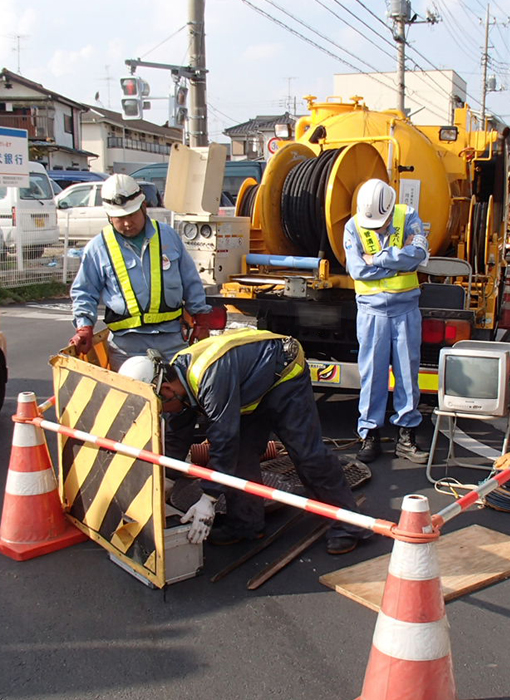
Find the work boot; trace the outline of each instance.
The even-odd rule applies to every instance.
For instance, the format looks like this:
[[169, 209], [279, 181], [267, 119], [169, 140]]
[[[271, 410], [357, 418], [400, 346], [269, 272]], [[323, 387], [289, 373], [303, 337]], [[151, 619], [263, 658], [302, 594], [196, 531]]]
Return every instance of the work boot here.
[[373, 462], [382, 452], [380, 442], [380, 434], [378, 429], [370, 429], [365, 438], [362, 438], [362, 444], [360, 449], [357, 454], [357, 459], [365, 463]]
[[425, 464], [428, 462], [429, 452], [420, 449], [416, 442], [415, 433], [414, 428], [399, 427], [397, 442], [395, 451], [395, 455], [419, 464]]

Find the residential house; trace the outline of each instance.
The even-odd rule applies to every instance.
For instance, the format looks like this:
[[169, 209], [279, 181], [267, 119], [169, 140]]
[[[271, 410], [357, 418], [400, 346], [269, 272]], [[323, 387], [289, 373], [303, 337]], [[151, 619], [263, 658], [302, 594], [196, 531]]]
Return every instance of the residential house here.
[[97, 159], [91, 163], [91, 170], [110, 173], [130, 173], [146, 164], [161, 162], [168, 162], [171, 144], [177, 142], [182, 142], [182, 129], [157, 125], [144, 120], [124, 120], [120, 113], [98, 106], [90, 106], [82, 116], [82, 137], [84, 147], [98, 154]]
[[48, 169], [88, 169], [88, 160], [95, 157], [95, 153], [83, 150], [81, 144], [81, 133], [80, 114], [87, 108], [83, 105], [46, 88], [42, 85], [4, 68], [0, 71], [0, 126], [21, 129], [25, 129], [28, 133], [30, 159], [38, 161]]
[[267, 160], [277, 150], [277, 143], [282, 138], [281, 134], [276, 135], [274, 127], [285, 124], [288, 128], [285, 138], [293, 137], [295, 123], [298, 118], [286, 112], [279, 116], [258, 116], [246, 122], [225, 129], [223, 133], [231, 139], [231, 160]]

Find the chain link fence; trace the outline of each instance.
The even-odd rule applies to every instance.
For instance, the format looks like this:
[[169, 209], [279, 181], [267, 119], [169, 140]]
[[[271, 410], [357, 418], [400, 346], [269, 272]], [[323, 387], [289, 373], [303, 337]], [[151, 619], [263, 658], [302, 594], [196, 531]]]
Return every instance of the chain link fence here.
[[74, 242], [69, 243], [66, 232], [61, 232], [56, 224], [52, 222], [47, 214], [36, 216], [32, 214], [19, 214], [16, 227], [7, 226], [0, 220], [0, 287], [9, 288], [47, 282], [61, 282], [65, 284], [72, 282], [79, 268], [81, 253], [86, 241]]

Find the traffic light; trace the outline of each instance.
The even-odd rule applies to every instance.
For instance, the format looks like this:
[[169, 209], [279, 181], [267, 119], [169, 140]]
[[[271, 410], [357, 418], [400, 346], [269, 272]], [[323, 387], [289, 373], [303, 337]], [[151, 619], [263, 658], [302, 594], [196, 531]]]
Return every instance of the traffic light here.
[[120, 81], [122, 91], [124, 96], [121, 100], [124, 119], [143, 119], [144, 97], [148, 96], [150, 92], [149, 84], [141, 78], [134, 76], [123, 78]]

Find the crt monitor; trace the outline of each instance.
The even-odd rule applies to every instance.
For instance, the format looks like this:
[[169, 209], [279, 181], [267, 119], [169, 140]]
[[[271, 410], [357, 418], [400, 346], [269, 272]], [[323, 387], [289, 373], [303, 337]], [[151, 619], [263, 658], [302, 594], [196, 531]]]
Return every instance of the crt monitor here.
[[502, 343], [486, 341], [461, 341], [450, 348], [443, 348], [440, 352], [438, 405], [440, 410], [482, 415], [503, 416], [508, 414], [510, 398], [510, 343]]

